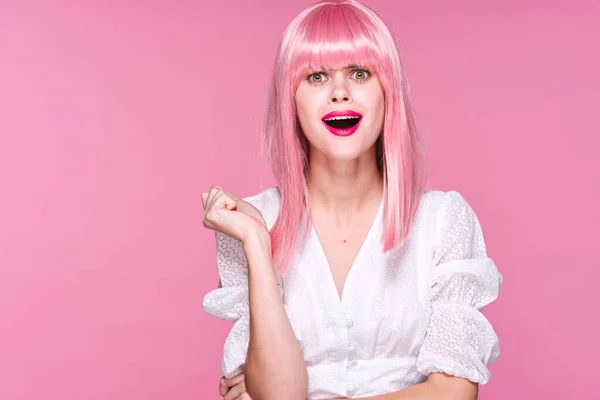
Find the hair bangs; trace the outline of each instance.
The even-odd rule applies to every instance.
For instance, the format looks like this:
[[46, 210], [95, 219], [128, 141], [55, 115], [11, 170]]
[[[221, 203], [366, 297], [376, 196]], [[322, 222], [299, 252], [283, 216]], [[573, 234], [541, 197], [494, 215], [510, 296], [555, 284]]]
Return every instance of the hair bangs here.
[[290, 63], [290, 69], [293, 73], [294, 90], [305, 75], [321, 71], [348, 68], [365, 68], [377, 74], [384, 62], [380, 46], [373, 33], [377, 28], [365, 16], [358, 13], [350, 7], [321, 7], [312, 11], [298, 28], [301, 33], [288, 51], [291, 56]]

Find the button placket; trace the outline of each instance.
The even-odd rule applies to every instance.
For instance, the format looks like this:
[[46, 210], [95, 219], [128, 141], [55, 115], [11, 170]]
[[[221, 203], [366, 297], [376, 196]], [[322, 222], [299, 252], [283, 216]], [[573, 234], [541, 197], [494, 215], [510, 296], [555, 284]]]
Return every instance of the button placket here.
[[357, 357], [357, 352], [355, 347], [351, 348], [348, 354], [348, 357], [350, 361], [356, 361]]

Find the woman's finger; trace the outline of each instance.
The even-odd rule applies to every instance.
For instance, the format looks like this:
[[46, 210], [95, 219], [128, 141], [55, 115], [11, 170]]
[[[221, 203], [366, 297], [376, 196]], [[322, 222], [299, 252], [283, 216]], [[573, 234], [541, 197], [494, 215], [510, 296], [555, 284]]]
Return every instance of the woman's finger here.
[[252, 400], [252, 399], [248, 393], [246, 392], [245, 392], [235, 400]]
[[207, 200], [207, 208], [210, 208], [216, 195], [220, 193], [221, 191], [218, 189], [214, 187], [214, 185], [210, 188], [209, 193]]
[[221, 396], [225, 396], [229, 391], [230, 390], [230, 386], [226, 384], [226, 379], [224, 376], [220, 378], [219, 384], [219, 392]]
[[222, 192], [220, 197], [219, 198], [219, 199], [228, 210], [234, 210], [236, 207], [236, 200], [229, 195], [225, 192]]
[[244, 381], [245, 377], [245, 375], [243, 372], [230, 378], [225, 378], [225, 383], [230, 387], [232, 387]]
[[203, 225], [210, 229], [214, 228], [210, 225], [205, 222], [210, 222], [209, 220], [213, 214], [215, 210], [214, 206], [217, 200], [223, 193], [223, 192], [213, 189], [209, 193], [207, 198], [203, 216]]
[[220, 380], [219, 391], [219, 392], [221, 396], [225, 396], [229, 391], [232, 387], [238, 384], [243, 381], [244, 381], [245, 374], [243, 372], [230, 378], [225, 378], [223, 375]]
[[202, 192], [201, 197], [204, 210], [205, 208], [206, 210], [206, 206], [209, 192]]
[[228, 209], [226, 210], [231, 210], [235, 209], [235, 202], [228, 196], [223, 192], [218, 192], [212, 200], [212, 202], [209, 206], [208, 210], [206, 211], [206, 215], [209, 220], [215, 217], [217, 212], [223, 208]]
[[233, 202], [234, 204], [238, 204], [237, 203], [240, 199], [236, 197], [236, 196], [226, 189], [216, 185], [213, 185], [212, 188], [223, 193], [229, 197]]
[[235, 209], [236, 201], [224, 191], [222, 190], [217, 190], [211, 200], [210, 205], [209, 203], [209, 208], [212, 208], [216, 206], [220, 203], [224, 205], [227, 209], [231, 210]]
[[235, 400], [246, 392], [245, 381], [244, 383], [243, 381], [238, 384], [232, 387], [230, 391], [224, 396], [224, 400]]
[[215, 205], [217, 200], [223, 193], [222, 191], [215, 190], [212, 192], [212, 196], [209, 195], [209, 203], [208, 207], [209, 209], [213, 209]]

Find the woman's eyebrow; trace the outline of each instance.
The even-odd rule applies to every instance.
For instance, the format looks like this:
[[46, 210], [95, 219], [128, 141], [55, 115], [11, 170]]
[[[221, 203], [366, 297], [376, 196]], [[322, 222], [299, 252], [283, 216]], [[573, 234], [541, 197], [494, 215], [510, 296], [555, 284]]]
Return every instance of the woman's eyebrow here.
[[[363, 68], [359, 65], [355, 64], [349, 64], [342, 68], [343, 69], [348, 69], [359, 68]], [[321, 65], [321, 70], [324, 71], [331, 71], [322, 66]]]

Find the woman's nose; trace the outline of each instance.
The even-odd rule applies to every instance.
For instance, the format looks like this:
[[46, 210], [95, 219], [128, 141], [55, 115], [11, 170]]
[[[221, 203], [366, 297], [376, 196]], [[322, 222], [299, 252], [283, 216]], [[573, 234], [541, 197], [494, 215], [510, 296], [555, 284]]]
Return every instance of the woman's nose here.
[[332, 103], [343, 102], [348, 102], [349, 100], [349, 96], [343, 95], [337, 95], [333, 94], [330, 100]]
[[330, 103], [348, 102], [351, 100], [351, 96], [347, 86], [347, 83], [343, 77], [332, 77], [333, 82], [332, 91], [329, 99]]
[[330, 102], [333, 103], [345, 102], [349, 102], [351, 99], [350, 93], [344, 85], [339, 85], [333, 89], [331, 94], [330, 97]]

